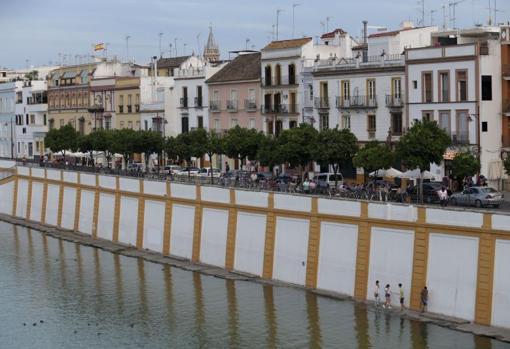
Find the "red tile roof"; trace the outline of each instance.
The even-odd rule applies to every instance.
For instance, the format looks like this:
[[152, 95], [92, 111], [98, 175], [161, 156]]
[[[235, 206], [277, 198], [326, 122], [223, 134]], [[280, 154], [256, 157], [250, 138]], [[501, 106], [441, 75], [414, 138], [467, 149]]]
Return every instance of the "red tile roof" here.
[[339, 28], [338, 28], [334, 30], [333, 31], [328, 33], [324, 33], [321, 37], [321, 39], [332, 38], [334, 38], [336, 33], [339, 33], [341, 35], [348, 33], [346, 32], [343, 29]]
[[310, 37], [306, 37], [304, 38], [288, 40], [274, 41], [273, 41], [264, 47], [262, 50], [283, 49], [300, 47], [306, 44], [312, 40], [312, 38]]

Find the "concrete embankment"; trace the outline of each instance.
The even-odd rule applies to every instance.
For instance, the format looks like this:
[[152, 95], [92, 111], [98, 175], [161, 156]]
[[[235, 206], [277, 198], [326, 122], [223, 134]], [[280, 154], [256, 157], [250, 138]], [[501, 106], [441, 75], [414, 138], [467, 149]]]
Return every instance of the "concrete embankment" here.
[[224, 277], [296, 285], [313, 291], [341, 298], [350, 297], [362, 302], [371, 299], [375, 280], [393, 286], [393, 306], [398, 307], [398, 284], [402, 282], [409, 316], [420, 308], [420, 291], [426, 284], [429, 289], [430, 303], [429, 310], [446, 318], [459, 318], [461, 329], [472, 323], [479, 325], [510, 328], [510, 281], [507, 276], [510, 271], [510, 216], [483, 211], [471, 211], [343, 200], [277, 193], [244, 191], [210, 186], [200, 186], [34, 168], [18, 167], [13, 175], [0, 181], [0, 212], [8, 216], [41, 224], [42, 231], [50, 226], [54, 234], [63, 230], [66, 236], [83, 236], [85, 243], [97, 242], [111, 248], [112, 252], [157, 259], [176, 266]]

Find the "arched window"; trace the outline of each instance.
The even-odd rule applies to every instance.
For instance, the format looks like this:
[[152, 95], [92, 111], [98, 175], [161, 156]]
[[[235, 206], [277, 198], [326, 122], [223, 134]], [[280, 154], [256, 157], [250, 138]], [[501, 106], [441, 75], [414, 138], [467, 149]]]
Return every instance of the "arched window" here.
[[275, 77], [276, 81], [275, 83], [277, 86], [282, 84], [281, 77], [281, 67], [278, 63], [275, 68]]
[[267, 86], [271, 86], [271, 82], [272, 74], [271, 67], [272, 66], [268, 65], [265, 67], [265, 71], [264, 78], [265, 82], [264, 85]]
[[290, 64], [288, 67], [289, 84], [291, 85], [296, 84], [295, 67], [295, 65], [294, 64]]

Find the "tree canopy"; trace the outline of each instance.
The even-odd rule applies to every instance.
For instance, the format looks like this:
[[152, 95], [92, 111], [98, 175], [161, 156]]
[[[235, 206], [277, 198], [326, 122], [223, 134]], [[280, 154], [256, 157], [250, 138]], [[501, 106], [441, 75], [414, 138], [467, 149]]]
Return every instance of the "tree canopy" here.
[[401, 160], [404, 165], [410, 169], [414, 169], [419, 168], [422, 172], [430, 169], [430, 163], [440, 164], [447, 147], [451, 144], [451, 140], [449, 136], [435, 121], [423, 120], [415, 120], [412, 126], [407, 133], [402, 136], [396, 148], [397, 155]]
[[263, 138], [263, 134], [253, 129], [242, 128], [237, 126], [228, 130], [223, 138], [224, 153], [231, 158], [239, 159], [242, 161], [247, 158], [252, 159], [256, 158], [259, 146]]
[[[358, 150], [357, 139], [355, 135], [348, 129], [339, 130], [337, 127], [333, 129], [324, 129], [318, 133], [314, 154], [314, 158], [319, 164], [327, 166], [329, 171], [329, 166], [332, 166], [334, 174], [336, 175], [340, 168], [351, 163], [353, 158]], [[336, 176], [335, 177], [335, 187], [338, 185]]]
[[316, 153], [315, 148], [317, 144], [318, 131], [310, 125], [304, 123], [297, 127], [283, 131], [277, 139], [279, 156], [281, 160], [283, 160], [288, 163], [293, 167], [300, 167], [302, 169], [313, 160]]
[[381, 143], [377, 141], [371, 141], [361, 148], [354, 158], [353, 162], [356, 167], [361, 167], [365, 170], [365, 174], [381, 169], [387, 169], [391, 167], [395, 159], [394, 153], [390, 147], [385, 143]]
[[471, 177], [480, 171], [480, 161], [476, 157], [469, 153], [458, 153], [452, 161], [452, 170], [453, 174], [457, 179], [461, 180], [466, 177]]
[[48, 148], [53, 152], [57, 152], [62, 151], [65, 161], [65, 155], [68, 150], [73, 151], [77, 150], [78, 146], [78, 141], [79, 135], [74, 128], [70, 125], [66, 125], [58, 129], [52, 129], [46, 134], [45, 139], [45, 143]]

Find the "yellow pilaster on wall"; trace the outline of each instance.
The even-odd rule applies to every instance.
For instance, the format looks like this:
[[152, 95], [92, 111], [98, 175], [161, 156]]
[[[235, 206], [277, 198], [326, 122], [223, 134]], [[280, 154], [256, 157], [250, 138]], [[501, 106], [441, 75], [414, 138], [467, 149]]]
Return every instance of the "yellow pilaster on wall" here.
[[[142, 197], [144, 196], [140, 196], [138, 206], [137, 228], [137, 235], [136, 246], [139, 250], [143, 248], [143, 243], [144, 223], [145, 201], [146, 200]], [[143, 194], [144, 192], [144, 180], [140, 178], [140, 193]]]
[[227, 240], [225, 261], [225, 265], [227, 270], [233, 270], [234, 266], [235, 250], [236, 235], [237, 223], [237, 210], [235, 207], [235, 190], [230, 188], [230, 203], [232, 206], [229, 210], [229, 214], [227, 236]]
[[77, 174], [77, 181], [78, 185], [76, 189], [76, 198], [75, 209], [74, 226], [74, 230], [75, 232], [79, 230], [80, 208], [81, 210], [81, 191], [82, 193], [81, 186], [81, 176], [79, 172]]
[[320, 243], [320, 221], [317, 215], [318, 211], [318, 200], [315, 196], [312, 200], [312, 205], [311, 218], [309, 224], [309, 236], [307, 258], [306, 281], [306, 287], [312, 288], [316, 288], [317, 284], [318, 264], [319, 251]]
[[61, 170], [60, 173], [60, 178], [59, 195], [58, 207], [57, 222], [57, 226], [61, 226], [63, 210], [64, 189], [63, 180], [64, 175], [63, 174], [63, 170]]
[[171, 189], [170, 183], [171, 182], [167, 181], [166, 186], [166, 192], [165, 213], [164, 226], [163, 245], [163, 249], [162, 253], [165, 255], [170, 255], [170, 236], [171, 232], [172, 212]]
[[12, 212], [12, 216], [16, 216], [17, 207], [18, 187], [18, 183], [19, 181], [18, 176], [17, 174], [14, 183], [14, 190], [13, 201]]
[[47, 178], [47, 169], [44, 169], [45, 175], [45, 179], [43, 185], [42, 204], [41, 213], [40, 223], [44, 224], [47, 222], [45, 221], [47, 206], [48, 187]]
[[263, 278], [268, 279], [272, 279], [273, 273], [274, 254], [275, 242], [276, 217], [273, 211], [274, 207], [274, 193], [269, 193], [268, 200], [268, 211], [266, 221], [266, 231], [264, 251], [263, 276]]
[[96, 173], [96, 180], [94, 202], [94, 207], [92, 225], [92, 236], [93, 238], [97, 238], [97, 228], [98, 224], [99, 206], [100, 197], [99, 184], [99, 177]]
[[200, 259], [201, 237], [202, 214], [201, 193], [201, 188], [198, 184], [196, 187], [196, 203], [195, 207], [194, 228], [193, 242], [192, 253], [192, 261], [197, 263]]
[[421, 303], [421, 291], [426, 284], [427, 276], [428, 253], [429, 241], [429, 234], [428, 229], [424, 227], [426, 220], [426, 210], [423, 206], [418, 208], [417, 227], [415, 230], [414, 247], [412, 280], [410, 298], [410, 308], [414, 310], [419, 310]]
[[121, 204], [120, 195], [120, 180], [119, 176], [116, 176], [116, 181], [115, 198], [114, 209], [113, 234], [112, 239], [114, 242], [118, 242], [119, 232], [120, 209], [120, 202]]
[[356, 299], [365, 300], [367, 296], [367, 288], [369, 269], [370, 243], [371, 237], [370, 238], [371, 228], [368, 222], [366, 221], [368, 217], [368, 202], [361, 202], [361, 219], [358, 225], [357, 257], [356, 260], [355, 289], [354, 295]]
[[32, 192], [32, 188], [33, 184], [32, 177], [32, 168], [29, 168], [29, 180], [28, 185], [27, 202], [26, 213], [26, 217], [29, 221], [31, 218], [31, 212]]
[[495, 238], [490, 233], [492, 226], [492, 215], [488, 213], [484, 213], [482, 230], [484, 230], [480, 237], [479, 244], [478, 269], [477, 276], [477, 286], [475, 310], [475, 322], [484, 325], [490, 325], [492, 316], [492, 305], [493, 283], [495, 252]]

